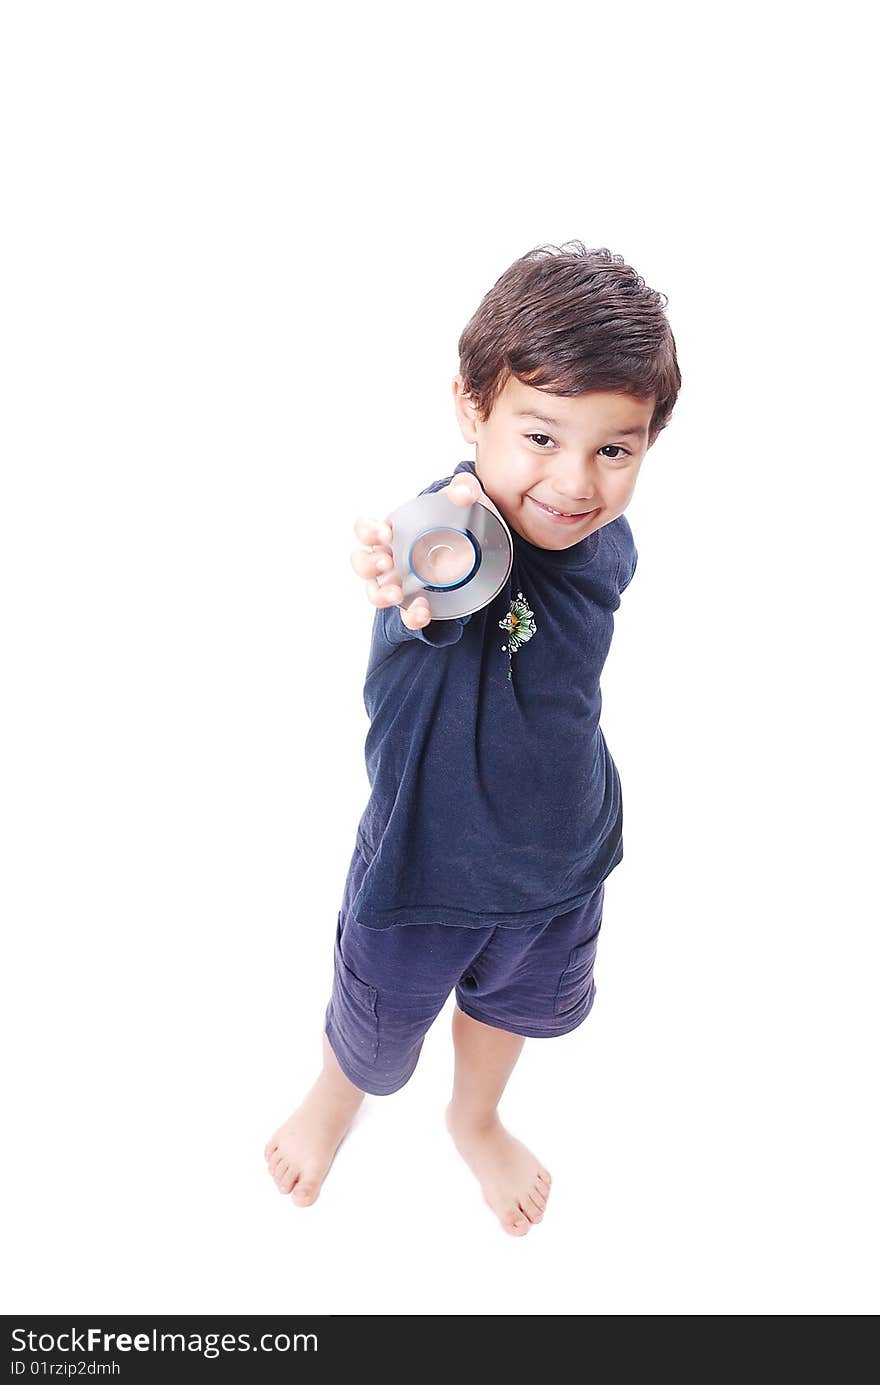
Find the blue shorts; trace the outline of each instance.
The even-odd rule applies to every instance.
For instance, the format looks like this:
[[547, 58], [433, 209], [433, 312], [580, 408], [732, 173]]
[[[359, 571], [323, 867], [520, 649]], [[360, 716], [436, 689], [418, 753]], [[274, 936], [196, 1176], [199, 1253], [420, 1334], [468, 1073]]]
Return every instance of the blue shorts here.
[[467, 927], [438, 924], [409, 924], [374, 930], [360, 925], [349, 909], [367, 866], [363, 856], [355, 849], [337, 922], [332, 995], [325, 1014], [325, 1032], [344, 1075], [361, 1090], [381, 1096], [402, 1089], [415, 1070], [425, 1035], [454, 988], [459, 1009], [478, 1021], [520, 1035], [539, 1038], [563, 1035], [580, 1025], [591, 1009], [595, 994], [593, 971], [602, 914], [604, 881], [575, 909], [540, 925]]

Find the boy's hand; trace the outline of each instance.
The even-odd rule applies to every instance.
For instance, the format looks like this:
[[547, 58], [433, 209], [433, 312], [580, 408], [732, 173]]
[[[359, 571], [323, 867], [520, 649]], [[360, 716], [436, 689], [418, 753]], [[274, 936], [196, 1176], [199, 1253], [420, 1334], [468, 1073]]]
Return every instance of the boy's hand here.
[[[357, 574], [366, 581], [368, 598], [373, 605], [380, 608], [400, 604], [403, 598], [399, 575], [395, 572], [392, 548], [392, 528], [387, 519], [382, 523], [359, 516], [355, 521], [354, 530], [362, 545], [351, 552], [352, 565]], [[483, 493], [479, 482], [475, 476], [466, 472], [457, 474], [452, 482], [437, 493], [446, 495], [452, 503], [466, 507], [476, 502]], [[400, 612], [402, 622], [408, 629], [417, 630], [427, 625], [433, 617], [427, 597], [421, 596]]]

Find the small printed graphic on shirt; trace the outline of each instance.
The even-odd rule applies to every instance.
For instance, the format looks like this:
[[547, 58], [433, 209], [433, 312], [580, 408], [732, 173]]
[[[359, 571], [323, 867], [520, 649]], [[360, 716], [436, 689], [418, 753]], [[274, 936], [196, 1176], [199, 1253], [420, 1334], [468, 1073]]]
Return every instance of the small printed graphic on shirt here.
[[532, 638], [537, 628], [533, 612], [529, 607], [520, 590], [516, 598], [511, 601], [509, 613], [499, 623], [499, 627], [509, 632], [509, 643], [500, 647], [508, 652], [508, 680], [512, 680], [512, 654], [520, 649], [522, 645]]

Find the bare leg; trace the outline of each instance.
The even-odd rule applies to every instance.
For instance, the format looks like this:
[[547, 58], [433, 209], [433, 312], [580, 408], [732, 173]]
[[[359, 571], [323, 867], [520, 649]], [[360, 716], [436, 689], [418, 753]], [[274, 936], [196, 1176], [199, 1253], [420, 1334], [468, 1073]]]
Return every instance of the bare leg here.
[[503, 1228], [512, 1235], [523, 1235], [542, 1218], [549, 1194], [551, 1181], [549, 1173], [530, 1151], [507, 1131], [497, 1116], [498, 1104], [525, 1042], [524, 1037], [477, 1022], [456, 1007], [453, 1018], [453, 1036], [455, 1047], [455, 1072], [453, 1096], [446, 1113], [447, 1125], [459, 1151], [480, 1182], [486, 1202], [498, 1216]]
[[299, 1206], [307, 1206], [315, 1201], [335, 1155], [366, 1094], [351, 1083], [341, 1070], [325, 1033], [323, 1037], [324, 1066], [316, 1081], [299, 1107], [269, 1140], [264, 1151], [270, 1173], [282, 1193], [291, 1193], [293, 1202]]

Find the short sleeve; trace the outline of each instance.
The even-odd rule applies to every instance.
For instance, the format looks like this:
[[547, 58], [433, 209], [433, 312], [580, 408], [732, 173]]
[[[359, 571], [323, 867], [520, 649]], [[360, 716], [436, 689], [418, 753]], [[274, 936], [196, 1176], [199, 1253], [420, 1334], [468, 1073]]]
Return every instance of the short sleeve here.
[[626, 590], [635, 574], [638, 560], [638, 552], [633, 547], [633, 557], [627, 574], [623, 580], [618, 579], [618, 589], [621, 595]]

